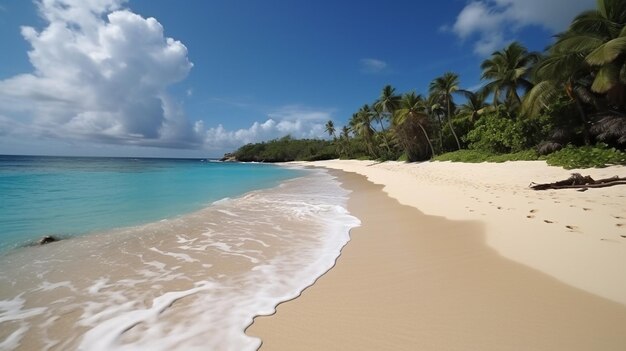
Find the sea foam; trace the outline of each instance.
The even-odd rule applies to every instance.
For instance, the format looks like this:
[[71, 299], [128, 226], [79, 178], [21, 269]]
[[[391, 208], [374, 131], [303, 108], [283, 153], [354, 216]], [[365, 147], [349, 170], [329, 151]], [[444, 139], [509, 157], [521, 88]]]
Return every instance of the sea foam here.
[[[315, 170], [306, 176], [285, 182], [280, 186], [271, 189], [251, 192], [241, 197], [220, 201], [200, 211], [161, 222], [68, 240], [48, 247], [28, 248], [0, 259], [2, 267], [11, 267], [0, 279], [0, 308], [5, 319], [0, 325], [0, 344], [6, 348], [104, 350], [256, 350], [262, 342], [243, 333], [255, 316], [273, 314], [277, 304], [297, 297], [302, 291], [333, 266], [343, 246], [349, 241], [349, 229], [360, 224], [346, 209], [348, 192], [327, 171]], [[36, 261], [29, 259], [34, 253], [39, 257]]]

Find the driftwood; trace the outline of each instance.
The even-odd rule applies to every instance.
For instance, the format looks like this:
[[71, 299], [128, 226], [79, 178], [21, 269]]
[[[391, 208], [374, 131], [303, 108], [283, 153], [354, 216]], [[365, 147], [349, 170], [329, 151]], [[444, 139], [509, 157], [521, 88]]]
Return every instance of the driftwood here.
[[580, 191], [585, 191], [589, 188], [599, 188], [623, 184], [626, 185], [626, 177], [621, 178], [617, 176], [603, 179], [595, 180], [589, 176], [583, 176], [578, 173], [573, 173], [568, 179], [551, 183], [538, 184], [533, 182], [528, 186], [534, 190], [563, 189], [570, 189], [574, 188]]

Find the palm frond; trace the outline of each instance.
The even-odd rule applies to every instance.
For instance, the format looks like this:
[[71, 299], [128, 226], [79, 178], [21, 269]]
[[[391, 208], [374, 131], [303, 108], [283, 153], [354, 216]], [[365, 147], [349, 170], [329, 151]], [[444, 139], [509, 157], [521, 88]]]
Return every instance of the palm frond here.
[[593, 83], [591, 87], [592, 91], [599, 93], [605, 93], [609, 91], [614, 86], [619, 82], [619, 69], [616, 65], [612, 64], [606, 64], [600, 68], [600, 69], [597, 73]]
[[586, 60], [589, 64], [594, 65], [603, 65], [612, 62], [620, 55], [626, 53], [626, 37], [619, 37], [609, 41], [601, 45], [594, 50], [588, 55], [586, 56]]
[[626, 144], [626, 117], [622, 115], [615, 114], [609, 113], [602, 118], [594, 124], [591, 130], [596, 136], [599, 140], [604, 141], [616, 140], [619, 144]]
[[563, 96], [563, 89], [560, 89], [557, 83], [551, 80], [544, 80], [533, 87], [525, 96], [522, 102], [521, 110], [523, 115], [534, 117], [538, 115], [543, 110], [547, 109], [552, 104], [557, 101], [558, 97]]

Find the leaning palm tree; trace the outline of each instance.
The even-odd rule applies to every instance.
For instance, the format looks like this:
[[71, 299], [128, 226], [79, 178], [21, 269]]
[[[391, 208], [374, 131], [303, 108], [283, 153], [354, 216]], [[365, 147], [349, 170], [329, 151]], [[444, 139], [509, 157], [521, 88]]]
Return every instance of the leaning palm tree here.
[[447, 72], [442, 76], [434, 79], [430, 84], [430, 93], [440, 99], [446, 107], [447, 111], [447, 118], [449, 127], [455, 139], [459, 151], [461, 148], [460, 143], [452, 125], [452, 121], [453, 99], [452, 94], [459, 90], [459, 76], [456, 74], [451, 72]]
[[327, 132], [330, 137], [336, 138], [335, 133], [335, 129], [334, 122], [331, 120], [329, 120], [325, 125], [325, 132]]
[[503, 50], [494, 52], [489, 59], [485, 60], [481, 65], [483, 79], [488, 81], [484, 88], [493, 94], [493, 104], [497, 107], [504, 93], [506, 97], [505, 100], [509, 106], [521, 106], [521, 99], [518, 92], [519, 89], [526, 91], [533, 87], [529, 79], [531, 68], [539, 59], [539, 54], [534, 52], [528, 52], [526, 48], [517, 42], [513, 42]]
[[412, 134], [411, 127], [413, 125], [417, 125], [423, 134], [424, 138], [427, 141], [430, 151], [431, 158], [434, 154], [434, 149], [424, 125], [428, 120], [428, 115], [426, 112], [426, 107], [423, 99], [421, 95], [417, 95], [413, 92], [403, 94], [398, 110], [397, 108], [394, 115], [393, 123], [400, 132], [399, 135], [403, 141], [402, 143], [408, 156], [412, 151], [413, 141], [417, 139], [417, 136]]

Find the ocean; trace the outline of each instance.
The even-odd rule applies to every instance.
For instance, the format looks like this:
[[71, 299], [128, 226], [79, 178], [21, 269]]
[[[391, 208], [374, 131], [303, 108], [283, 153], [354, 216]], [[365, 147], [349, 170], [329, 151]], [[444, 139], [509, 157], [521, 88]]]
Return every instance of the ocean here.
[[[360, 224], [346, 209], [348, 193], [334, 176], [325, 171], [259, 164], [220, 163], [203, 160], [0, 156], [0, 350], [256, 350], [262, 342], [243, 333], [255, 316], [271, 314], [277, 304], [297, 296], [332, 266], [349, 238], [349, 229]], [[64, 240], [41, 246], [28, 246], [44, 235], [55, 235]]]

